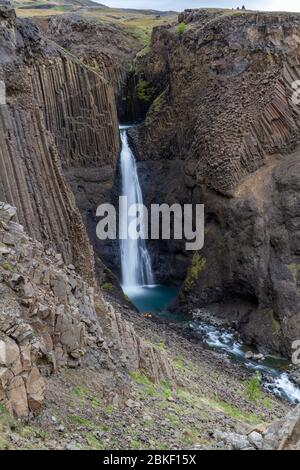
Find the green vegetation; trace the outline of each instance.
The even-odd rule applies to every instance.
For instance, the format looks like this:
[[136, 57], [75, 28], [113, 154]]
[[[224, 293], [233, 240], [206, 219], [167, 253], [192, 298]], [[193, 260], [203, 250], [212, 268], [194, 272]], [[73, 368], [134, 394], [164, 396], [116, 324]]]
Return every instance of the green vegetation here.
[[193, 256], [191, 264], [189, 268], [185, 282], [185, 287], [189, 289], [193, 287], [201, 272], [205, 269], [206, 263], [206, 259], [201, 256], [199, 252], [195, 252]]
[[102, 404], [98, 399], [97, 397], [92, 397], [91, 399], [91, 403], [93, 408], [99, 408], [103, 405]]
[[88, 446], [94, 450], [103, 450], [103, 447], [99, 441], [93, 434], [89, 433], [85, 433], [85, 438], [87, 442]]
[[5, 270], [9, 270], [10, 268], [10, 266], [8, 262], [4, 262], [2, 265], [2, 268]]
[[245, 394], [246, 398], [253, 402], [261, 401], [262, 397], [261, 384], [261, 377], [258, 371], [247, 381], [245, 389]]
[[278, 336], [280, 334], [281, 330], [281, 326], [279, 321], [275, 316], [275, 314], [273, 310], [268, 310], [268, 314], [270, 315], [272, 323], [272, 328], [274, 333]]
[[152, 100], [154, 93], [154, 88], [150, 86], [150, 84], [145, 80], [140, 79], [137, 83], [136, 88], [136, 94], [138, 99], [143, 102], [148, 103]]
[[73, 391], [74, 395], [78, 396], [80, 398], [85, 398], [88, 393], [88, 389], [84, 387], [77, 387], [73, 389]]
[[182, 22], [178, 24], [177, 29], [178, 34], [181, 35], [185, 32], [186, 28], [186, 24], [183, 22]]
[[298, 263], [292, 263], [288, 265], [288, 267], [290, 271], [293, 276], [295, 282], [297, 283], [299, 281], [300, 277], [300, 264]]
[[112, 283], [106, 282], [107, 283], [103, 283], [101, 286], [102, 289], [108, 291], [112, 291], [114, 286], [113, 285]]
[[92, 421], [75, 414], [72, 414], [68, 416], [68, 420], [70, 423], [71, 424], [82, 425], [87, 427], [91, 427], [91, 428], [95, 427], [95, 425]]

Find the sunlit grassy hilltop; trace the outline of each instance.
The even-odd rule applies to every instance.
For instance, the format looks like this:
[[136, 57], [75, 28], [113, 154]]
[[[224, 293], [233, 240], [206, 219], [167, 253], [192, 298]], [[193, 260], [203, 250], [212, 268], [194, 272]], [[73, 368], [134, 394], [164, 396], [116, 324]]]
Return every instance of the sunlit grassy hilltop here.
[[148, 45], [150, 39], [153, 27], [171, 23], [177, 20], [177, 12], [161, 12], [153, 10], [138, 10], [109, 8], [104, 5], [92, 2], [91, 0], [15, 0], [15, 4], [18, 17], [46, 17], [66, 13], [70, 13], [75, 12], [85, 18], [90, 18], [102, 22], [110, 24], [116, 24], [122, 27], [127, 32], [140, 40], [142, 46]]

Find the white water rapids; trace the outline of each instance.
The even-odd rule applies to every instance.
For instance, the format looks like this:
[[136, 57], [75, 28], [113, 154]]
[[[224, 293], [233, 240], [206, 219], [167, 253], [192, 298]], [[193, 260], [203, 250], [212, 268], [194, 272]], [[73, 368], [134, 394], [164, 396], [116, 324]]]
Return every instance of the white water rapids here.
[[[245, 359], [245, 352], [242, 344], [233, 332], [213, 326], [201, 321], [190, 322], [190, 327], [197, 332], [204, 342], [210, 347], [227, 353], [233, 359], [239, 361], [247, 368], [254, 371], [260, 371], [263, 387], [270, 392], [295, 404], [300, 402], [300, 388], [292, 381], [288, 372], [281, 370], [265, 361], [261, 362]], [[161, 288], [163, 286], [155, 286], [150, 255], [143, 238], [135, 239], [128, 237], [119, 241], [121, 262], [122, 286], [125, 293], [132, 299], [133, 303], [137, 300], [137, 308], [145, 309], [152, 312], [155, 298], [157, 294], [155, 289], [151, 289], [151, 297], [149, 288]], [[136, 204], [140, 205], [139, 219], [143, 218], [143, 198], [138, 176], [135, 158], [129, 146], [128, 141], [126, 126], [120, 126], [120, 133], [122, 146], [120, 157], [121, 179], [122, 183], [121, 196], [127, 196], [127, 207]], [[128, 211], [120, 211], [119, 215], [121, 227], [127, 229], [136, 216], [128, 216]], [[151, 305], [144, 300], [151, 300]]]
[[260, 362], [253, 360], [249, 360], [245, 359], [245, 354], [242, 343], [237, 339], [235, 333], [224, 329], [220, 329], [201, 321], [195, 321], [190, 324], [191, 328], [199, 334], [204, 342], [210, 347], [223, 351], [236, 360], [242, 362], [247, 369], [257, 371], [261, 374], [263, 387], [278, 397], [284, 398], [294, 404], [300, 403], [300, 389], [291, 379], [288, 372], [282, 371], [272, 366], [268, 365], [267, 361]]
[[[151, 260], [144, 238], [133, 239], [128, 236], [126, 239], [120, 239], [120, 250], [122, 278], [122, 286], [125, 291], [144, 286], [149, 286], [154, 284], [154, 279], [152, 271]], [[126, 128], [121, 127], [120, 132], [122, 145], [120, 159], [122, 186], [122, 196], [127, 196], [127, 205], [129, 209], [132, 204], [138, 204], [141, 209], [139, 216], [141, 220], [143, 217], [143, 198], [138, 176], [135, 158], [129, 146], [128, 141]], [[127, 210], [120, 213], [120, 219], [121, 227], [126, 230], [135, 217], [128, 216]], [[143, 227], [139, 228], [142, 234]]]

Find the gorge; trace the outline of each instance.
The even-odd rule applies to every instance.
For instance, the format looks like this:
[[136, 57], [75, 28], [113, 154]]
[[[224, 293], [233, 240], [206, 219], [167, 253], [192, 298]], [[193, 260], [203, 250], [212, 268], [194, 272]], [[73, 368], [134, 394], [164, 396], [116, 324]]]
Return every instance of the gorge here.
[[[256, 449], [299, 448], [298, 430], [300, 418], [299, 368], [291, 363], [294, 342], [300, 338], [300, 149], [299, 106], [293, 103], [294, 83], [300, 79], [300, 15], [216, 9], [187, 10], [182, 13], [116, 10], [83, 2], [44, 6], [42, 15], [36, 1], [26, 5], [0, 0], [0, 82], [5, 83], [6, 101], [0, 108], [0, 448], [91, 449]], [[185, 240], [99, 240], [96, 234], [98, 205], [116, 202], [120, 195], [128, 198], [130, 204], [205, 204], [205, 242], [202, 250], [186, 251]]]

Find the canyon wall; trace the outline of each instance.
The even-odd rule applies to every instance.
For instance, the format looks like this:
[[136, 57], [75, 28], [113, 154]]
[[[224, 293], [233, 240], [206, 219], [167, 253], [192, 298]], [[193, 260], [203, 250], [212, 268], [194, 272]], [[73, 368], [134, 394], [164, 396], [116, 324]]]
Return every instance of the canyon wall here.
[[[206, 307], [239, 330], [249, 344], [290, 355], [292, 341], [300, 336], [300, 299], [299, 286], [300, 238], [299, 225], [300, 143], [299, 106], [291, 100], [294, 92], [292, 84], [300, 78], [299, 56], [300, 52], [300, 15], [225, 11], [193, 10], [179, 14], [179, 23], [184, 22], [183, 32], [178, 26], [156, 28], [153, 33], [151, 51], [138, 65], [137, 74], [143, 72], [150, 87], [156, 89], [155, 97], [143, 125], [131, 133], [132, 141], [140, 161], [139, 166], [146, 188], [147, 202], [205, 203], [205, 245], [200, 254], [189, 253], [192, 261], [175, 308], [190, 311]], [[170, 242], [164, 248], [171, 260], [185, 268], [187, 254], [183, 246]]]
[[[95, 200], [102, 189], [103, 167], [109, 166], [113, 176], [119, 149], [119, 137], [113, 90], [105, 78], [81, 64], [78, 59], [41, 35], [40, 30], [28, 20], [17, 20], [10, 1], [0, 0], [0, 70], [1, 92], [5, 88], [5, 95], [1, 94], [0, 117], [0, 202], [0, 229], [0, 399], [15, 416], [24, 417], [38, 413], [44, 405], [48, 377], [67, 368], [84, 368], [98, 371], [98, 379], [103, 386], [103, 396], [108, 401], [125, 396], [128, 389], [129, 371], [141, 369], [155, 382], [166, 376], [173, 379], [173, 371], [166, 356], [161, 354], [136, 335], [132, 325], [123, 320], [120, 313], [104, 301], [95, 277], [94, 257], [75, 198], [67, 179], [71, 171], [83, 177], [94, 174]], [[74, 186], [76, 195], [80, 188]]]
[[49, 377], [58, 375], [69, 368], [78, 369], [78, 377], [90, 370], [97, 373], [97, 379], [103, 390], [103, 399], [109, 403], [122, 400], [128, 395], [129, 371], [142, 370], [152, 381], [157, 382], [163, 378], [174, 379], [174, 373], [166, 355], [161, 353], [138, 336], [131, 325], [123, 320], [119, 312], [104, 301], [98, 289], [86, 282], [76, 271], [74, 265], [65, 265], [60, 254], [29, 237], [22, 226], [14, 220], [17, 209], [0, 201], [0, 400], [13, 415], [22, 418], [38, 414], [44, 407]]
[[[125, 83], [131, 61], [140, 47], [140, 43], [119, 26], [81, 17], [77, 14], [65, 14], [47, 19], [35, 18], [35, 22], [42, 30], [44, 35], [70, 53], [77, 70], [70, 70], [63, 64], [56, 64], [50, 67], [46, 66], [42, 70], [38, 67], [34, 76], [34, 86], [36, 97], [44, 110], [46, 125], [54, 136], [62, 159], [64, 173], [71, 187], [88, 232], [89, 239], [96, 254], [96, 268], [101, 284], [112, 283], [116, 286], [118, 282], [111, 270], [118, 271], [118, 247], [109, 241], [101, 241], [96, 236], [97, 220], [95, 216], [97, 208], [101, 203], [106, 203], [111, 201], [119, 150], [119, 141], [117, 107], [119, 111], [123, 108], [122, 88]], [[56, 94], [57, 88], [61, 90], [59, 100]], [[50, 91], [45, 93], [44, 87]]]
[[[75, 57], [50, 40], [44, 38], [37, 27], [29, 21], [16, 19], [14, 11], [9, 6], [1, 10], [1, 78], [6, 84], [6, 106], [1, 106], [1, 138], [4, 144], [1, 149], [1, 163], [0, 198], [17, 206], [20, 219], [32, 237], [53, 245], [64, 257], [66, 261], [74, 263], [79, 270], [86, 269], [86, 277], [93, 271], [93, 259], [78, 209], [83, 217], [91, 239], [96, 244], [95, 236], [96, 222], [95, 215], [97, 206], [103, 201], [108, 202], [119, 151], [118, 123], [113, 88], [103, 76], [86, 67]], [[71, 185], [72, 194], [68, 187], [66, 181]]]

